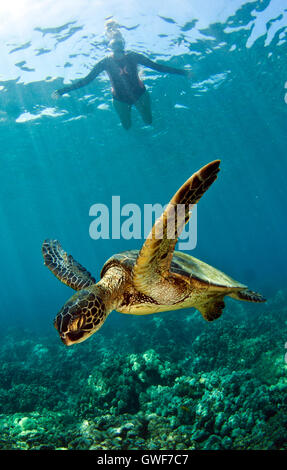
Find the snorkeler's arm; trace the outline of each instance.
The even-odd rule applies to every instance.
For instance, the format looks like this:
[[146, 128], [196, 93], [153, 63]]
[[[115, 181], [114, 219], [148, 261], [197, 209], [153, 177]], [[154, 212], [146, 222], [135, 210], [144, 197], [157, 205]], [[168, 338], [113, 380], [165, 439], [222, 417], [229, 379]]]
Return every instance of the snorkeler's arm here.
[[105, 59], [101, 59], [103, 60], [99, 61], [87, 76], [81, 79], [76, 81], [76, 82], [57, 90], [56, 93], [58, 95], [62, 95], [71, 91], [85, 86], [95, 79], [99, 74], [105, 70]]
[[190, 71], [181, 69], [179, 69], [165, 65], [156, 63], [145, 56], [141, 54], [137, 53], [134, 53], [135, 58], [138, 64], [143, 65], [151, 69], [158, 71], [158, 72], [176, 74], [180, 75], [189, 76], [190, 75]]

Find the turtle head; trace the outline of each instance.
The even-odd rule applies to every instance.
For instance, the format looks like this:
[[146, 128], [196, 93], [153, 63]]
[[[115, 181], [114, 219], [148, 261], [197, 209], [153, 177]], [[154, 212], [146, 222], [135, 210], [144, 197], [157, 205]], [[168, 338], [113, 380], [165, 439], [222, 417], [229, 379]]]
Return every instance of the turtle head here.
[[104, 300], [104, 291], [96, 286], [94, 286], [82, 290], [73, 295], [65, 304], [57, 315], [54, 321], [54, 325], [58, 332], [64, 344], [68, 346], [73, 344], [83, 342], [99, 329], [103, 324], [107, 316], [110, 311], [107, 311]]

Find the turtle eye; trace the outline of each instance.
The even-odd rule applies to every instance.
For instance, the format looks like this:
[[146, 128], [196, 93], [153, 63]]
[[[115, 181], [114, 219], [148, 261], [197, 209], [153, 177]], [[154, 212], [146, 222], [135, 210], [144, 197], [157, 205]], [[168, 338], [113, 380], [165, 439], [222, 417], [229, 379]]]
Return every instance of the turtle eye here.
[[71, 323], [69, 327], [69, 330], [73, 332], [75, 332], [81, 329], [84, 323], [84, 318], [81, 314], [80, 316], [74, 319]]
[[84, 316], [82, 315], [81, 315], [77, 322], [77, 329], [81, 329], [83, 326], [85, 322]]

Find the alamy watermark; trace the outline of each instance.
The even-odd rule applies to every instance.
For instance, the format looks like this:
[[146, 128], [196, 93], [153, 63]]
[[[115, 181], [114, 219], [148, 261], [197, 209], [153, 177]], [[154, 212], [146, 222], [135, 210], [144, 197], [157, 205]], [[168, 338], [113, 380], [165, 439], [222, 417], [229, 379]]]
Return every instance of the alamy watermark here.
[[[144, 204], [143, 210], [137, 204], [129, 203], [121, 206], [120, 196], [112, 196], [112, 202], [111, 209], [105, 204], [98, 203], [91, 206], [88, 215], [94, 218], [89, 227], [89, 234], [91, 238], [95, 240], [102, 239], [118, 239], [122, 238], [126, 240], [136, 239], [137, 240], [144, 240], [148, 237], [155, 222], [162, 214], [167, 207], [160, 204]], [[169, 209], [169, 216], [167, 222], [167, 239], [174, 239], [177, 232], [180, 233], [178, 248], [181, 250], [191, 250], [195, 248], [197, 244], [197, 205], [189, 205], [189, 209], [191, 213], [189, 221], [185, 226], [185, 214], [186, 208], [184, 204], [179, 204]], [[164, 235], [158, 223], [156, 238], [161, 239]]]

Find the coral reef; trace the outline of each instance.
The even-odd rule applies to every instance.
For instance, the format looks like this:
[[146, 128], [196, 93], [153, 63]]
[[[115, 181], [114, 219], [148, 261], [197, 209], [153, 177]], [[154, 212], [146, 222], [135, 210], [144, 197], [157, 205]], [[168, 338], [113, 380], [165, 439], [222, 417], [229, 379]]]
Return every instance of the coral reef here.
[[32, 331], [11, 331], [5, 337], [1, 337], [0, 350], [0, 449], [209, 449], [287, 449], [287, 365], [285, 361], [287, 329], [286, 293], [280, 292], [273, 303], [250, 310], [248, 305], [229, 302], [223, 317], [213, 323], [207, 324], [197, 312], [186, 311], [165, 313], [140, 318], [130, 317], [111, 318], [98, 334], [87, 342], [68, 348], [61, 344], [56, 335], [38, 338]]

